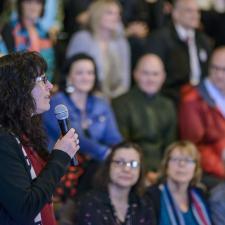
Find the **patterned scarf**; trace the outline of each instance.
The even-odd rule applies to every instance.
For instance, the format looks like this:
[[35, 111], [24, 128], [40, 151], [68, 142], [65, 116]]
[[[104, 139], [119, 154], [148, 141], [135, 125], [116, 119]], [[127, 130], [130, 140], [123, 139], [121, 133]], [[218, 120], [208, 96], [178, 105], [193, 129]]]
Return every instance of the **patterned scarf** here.
[[[205, 205], [195, 188], [190, 188], [189, 191], [190, 195], [191, 209], [195, 218], [199, 225], [212, 225], [211, 221], [210, 219]], [[179, 208], [169, 190], [167, 184], [162, 185], [162, 196], [165, 203], [168, 214], [172, 225], [185, 225], [185, 222], [182, 214]]]

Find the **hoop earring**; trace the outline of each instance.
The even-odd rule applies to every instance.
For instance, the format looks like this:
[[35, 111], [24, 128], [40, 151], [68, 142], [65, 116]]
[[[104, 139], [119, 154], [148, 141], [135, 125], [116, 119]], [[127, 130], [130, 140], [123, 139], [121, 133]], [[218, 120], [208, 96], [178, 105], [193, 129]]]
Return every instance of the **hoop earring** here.
[[71, 84], [70, 85], [67, 81], [66, 88], [65, 89], [66, 93], [71, 94], [75, 91], [75, 87]]

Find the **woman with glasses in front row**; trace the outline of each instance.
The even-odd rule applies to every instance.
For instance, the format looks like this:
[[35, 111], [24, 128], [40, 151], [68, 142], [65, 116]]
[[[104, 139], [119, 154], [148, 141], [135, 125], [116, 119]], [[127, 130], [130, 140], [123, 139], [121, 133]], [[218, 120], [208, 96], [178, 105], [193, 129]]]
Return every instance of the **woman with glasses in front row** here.
[[203, 196], [203, 190], [201, 190], [200, 180], [201, 176], [200, 157], [197, 149], [195, 145], [188, 141], [180, 141], [172, 144], [168, 147], [165, 153], [164, 158], [162, 161], [161, 170], [161, 183], [157, 185], [148, 188], [146, 195], [153, 203], [157, 220], [157, 224], [162, 225], [212, 225], [205, 199]]
[[96, 178], [97, 189], [89, 192], [76, 201], [75, 214], [75, 225], [85, 225], [89, 224], [96, 225], [152, 225], [154, 224], [151, 204], [148, 205], [142, 200], [141, 195], [143, 191], [143, 162], [142, 153], [138, 146], [128, 142], [124, 142], [114, 147], [99, 171]]

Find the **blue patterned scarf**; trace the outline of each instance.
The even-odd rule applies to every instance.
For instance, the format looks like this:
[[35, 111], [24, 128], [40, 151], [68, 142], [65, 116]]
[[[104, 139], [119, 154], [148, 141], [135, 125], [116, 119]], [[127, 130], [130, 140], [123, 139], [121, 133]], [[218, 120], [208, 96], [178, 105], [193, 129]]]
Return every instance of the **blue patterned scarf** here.
[[[190, 188], [189, 191], [190, 197], [190, 201], [191, 209], [195, 218], [199, 225], [212, 225], [211, 221], [208, 214], [206, 207], [203, 201], [199, 195], [195, 188]], [[162, 196], [165, 203], [168, 214], [172, 225], [186, 225], [181, 211], [180, 210], [169, 190], [167, 184], [162, 185]]]

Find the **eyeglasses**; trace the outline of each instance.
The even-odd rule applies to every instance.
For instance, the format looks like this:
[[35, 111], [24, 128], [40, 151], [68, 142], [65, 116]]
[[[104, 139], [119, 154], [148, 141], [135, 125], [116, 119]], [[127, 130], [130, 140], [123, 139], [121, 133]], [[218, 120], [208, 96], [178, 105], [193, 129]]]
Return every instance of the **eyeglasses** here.
[[225, 73], [225, 67], [223, 67], [211, 64], [210, 67], [211, 69], [217, 72], [219, 72], [219, 71], [223, 73]]
[[42, 75], [37, 77], [36, 79], [36, 83], [43, 82], [45, 84], [47, 84], [48, 80], [47, 76], [44, 74]]
[[117, 167], [122, 168], [127, 167], [132, 169], [136, 169], [140, 167], [140, 163], [138, 161], [134, 160], [127, 162], [123, 160], [112, 160], [112, 164], [113, 162]]
[[185, 162], [184, 163], [189, 165], [197, 163], [195, 162], [197, 161], [191, 158], [186, 158], [174, 157], [170, 157], [169, 160], [174, 163], [178, 164], [179, 163], [180, 165], [181, 162]]

